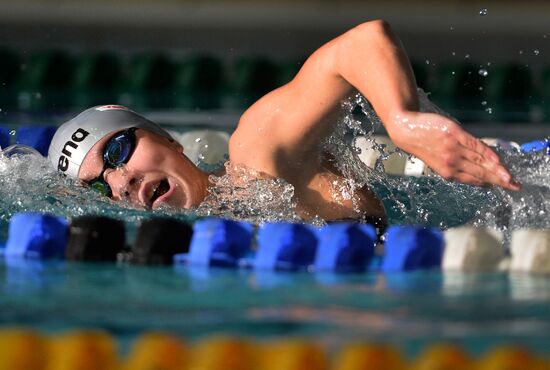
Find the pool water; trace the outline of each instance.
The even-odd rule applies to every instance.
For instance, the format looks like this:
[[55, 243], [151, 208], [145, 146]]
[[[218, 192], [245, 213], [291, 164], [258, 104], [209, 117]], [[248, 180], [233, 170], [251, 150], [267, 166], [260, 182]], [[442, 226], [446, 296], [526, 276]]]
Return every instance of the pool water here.
[[483, 353], [498, 344], [518, 343], [546, 355], [550, 341], [550, 279], [546, 277], [498, 274], [446, 274], [434, 271], [380, 275], [374, 273], [354, 275], [316, 274], [289, 274], [216, 269], [202, 269], [183, 267], [140, 267], [109, 264], [51, 263], [8, 261], [0, 266], [0, 326], [20, 325], [40, 330], [45, 333], [55, 333], [77, 328], [102, 328], [116, 337], [124, 349], [140, 333], [153, 330], [164, 330], [191, 340], [221, 332], [261, 339], [285, 337], [301, 337], [313, 339], [332, 349], [355, 340], [388, 342], [396, 345], [412, 357], [428, 344], [441, 341], [459, 343], [474, 355]]
[[[103, 328], [127, 344], [142, 331], [165, 330], [189, 338], [196, 338], [220, 332], [263, 338], [301, 336], [312, 338], [329, 346], [336, 346], [357, 339], [392, 342], [410, 354], [415, 354], [427, 344], [437, 341], [453, 341], [463, 345], [474, 354], [482, 353], [496, 344], [517, 342], [541, 353], [550, 353], [550, 277], [542, 276], [495, 274], [450, 274], [434, 271], [381, 275], [374, 273], [356, 275], [263, 273], [238, 270], [199, 269], [182, 266], [151, 267], [14, 260], [0, 263], [0, 326], [18, 325], [55, 333], [73, 328]], [[347, 134], [336, 135], [326, 144], [341, 161], [340, 165], [352, 178], [360, 171], [369, 171], [368, 181], [385, 203], [391, 223], [421, 224], [444, 228], [466, 223], [495, 227], [506, 233], [519, 227], [550, 228], [550, 156], [500, 153], [526, 189], [514, 194], [495, 189], [477, 188], [446, 182], [437, 177], [416, 178], [394, 177], [355, 166], [353, 151], [344, 145], [350, 134], [372, 134], [373, 126], [362, 128], [351, 118], [351, 113], [337, 125]], [[14, 213], [25, 211], [49, 212], [69, 218], [89, 214], [98, 214], [124, 220], [131, 236], [140, 220], [160, 215], [189, 221], [210, 214], [247, 219], [257, 223], [269, 220], [292, 219], [291, 191], [283, 181], [263, 182], [252, 181], [240, 189], [242, 198], [233, 201], [235, 188], [224, 177], [219, 180], [219, 196], [209, 205], [218, 205], [200, 213], [166, 209], [152, 212], [108, 201], [52, 171], [44, 158], [0, 158], [0, 242], [7, 238], [7, 224]]]

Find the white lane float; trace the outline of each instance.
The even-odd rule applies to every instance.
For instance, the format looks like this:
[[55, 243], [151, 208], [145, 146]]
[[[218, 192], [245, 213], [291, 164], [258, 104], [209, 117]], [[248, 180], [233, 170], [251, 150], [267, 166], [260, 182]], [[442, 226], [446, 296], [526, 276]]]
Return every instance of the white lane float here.
[[512, 141], [509, 141], [498, 138], [484, 137], [486, 138], [481, 138], [481, 142], [482, 141], [486, 144], [493, 147], [499, 147], [504, 150], [507, 151], [519, 151], [521, 150], [521, 146], [517, 143]]
[[228, 153], [228, 145], [230, 136], [227, 132], [218, 130], [203, 129], [201, 130], [197, 130], [187, 131], [182, 133], [171, 131], [170, 134], [183, 145], [186, 156], [195, 164], [202, 163], [214, 165], [226, 160]]
[[[377, 162], [382, 155], [386, 154], [388, 156], [382, 161], [386, 173], [393, 175], [420, 176], [428, 176], [435, 173], [420, 159], [402, 152], [397, 152], [397, 148], [388, 136], [382, 135], [374, 135], [371, 137], [360, 136], [354, 139], [354, 147], [359, 150], [359, 159], [366, 165], [371, 168], [375, 168]], [[486, 144], [493, 147], [499, 147], [506, 151], [520, 151], [521, 147], [518, 143], [497, 138], [486, 137], [481, 139]], [[383, 146], [383, 151], [380, 150], [380, 146]]]
[[510, 247], [511, 254], [510, 271], [515, 272], [526, 272], [538, 274], [550, 274], [550, 230], [546, 229], [518, 229], [513, 232]]
[[486, 228], [479, 228], [471, 226], [460, 226], [444, 231], [445, 247], [442, 264], [442, 269], [446, 271], [479, 272], [489, 272], [498, 271], [501, 267], [505, 257], [502, 234], [498, 231]]
[[[369, 138], [362, 136], [357, 137], [354, 142], [355, 148], [359, 149], [358, 157], [367, 166], [374, 169], [378, 160], [383, 154], [392, 153], [385, 158], [382, 162], [386, 173], [394, 175], [421, 176], [427, 176], [434, 173], [422, 160], [402, 152], [396, 152], [397, 148], [388, 136], [380, 135], [375, 135]], [[382, 144], [383, 152], [379, 149]]]

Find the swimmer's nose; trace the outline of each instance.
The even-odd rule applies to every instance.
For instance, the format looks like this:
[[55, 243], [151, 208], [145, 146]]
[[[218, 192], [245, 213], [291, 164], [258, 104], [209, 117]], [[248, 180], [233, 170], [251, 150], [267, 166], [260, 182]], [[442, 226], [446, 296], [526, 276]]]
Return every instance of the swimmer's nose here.
[[136, 176], [130, 171], [128, 171], [124, 166], [113, 169], [107, 169], [104, 174], [104, 180], [108, 183], [111, 188], [114, 200], [124, 200], [138, 204], [140, 203], [138, 196], [139, 182]]

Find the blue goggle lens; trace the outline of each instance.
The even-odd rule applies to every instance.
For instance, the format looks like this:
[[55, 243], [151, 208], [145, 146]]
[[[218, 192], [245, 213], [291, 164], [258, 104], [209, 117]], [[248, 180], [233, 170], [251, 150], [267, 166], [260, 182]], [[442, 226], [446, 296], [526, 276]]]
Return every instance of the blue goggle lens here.
[[113, 137], [105, 146], [103, 154], [104, 162], [106, 167], [111, 168], [118, 167], [128, 162], [135, 148], [135, 135], [134, 133], [135, 129], [129, 129]]
[[104, 179], [104, 173], [107, 168], [114, 168], [119, 167], [127, 163], [132, 155], [136, 145], [135, 128], [131, 128], [113, 136], [106, 144], [103, 151], [104, 166], [102, 171], [99, 176], [88, 183], [93, 189], [108, 197], [112, 197], [112, 190]]

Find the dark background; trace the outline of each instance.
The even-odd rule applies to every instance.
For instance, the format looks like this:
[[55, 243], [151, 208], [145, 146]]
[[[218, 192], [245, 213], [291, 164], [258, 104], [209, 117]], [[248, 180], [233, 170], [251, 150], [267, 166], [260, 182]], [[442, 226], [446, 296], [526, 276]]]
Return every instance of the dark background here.
[[[298, 69], [302, 60], [327, 40], [364, 21], [381, 18], [389, 21], [400, 37], [413, 63], [419, 85], [429, 92], [433, 100], [464, 122], [527, 122], [538, 124], [550, 121], [550, 111], [546, 103], [550, 96], [550, 1], [232, 1], [136, 0], [116, 1], [98, 0], [80, 1], [28, 0], [24, 1], [0, 1], [0, 49], [15, 55], [17, 68], [5, 68], [7, 58], [0, 58], [0, 81], [4, 89], [0, 103], [5, 109], [32, 110], [68, 108], [77, 110], [96, 103], [116, 102], [126, 104], [142, 111], [177, 110], [191, 111], [204, 110], [241, 111], [260, 94], [287, 81]], [[107, 62], [89, 62], [97, 52], [115, 57], [116, 68]], [[207, 56], [214, 64], [193, 61], [198, 56]], [[51, 57], [52, 52], [61, 53], [61, 59]], [[480, 75], [480, 70], [487, 70], [487, 76]], [[86, 59], [91, 66], [83, 67]]]

